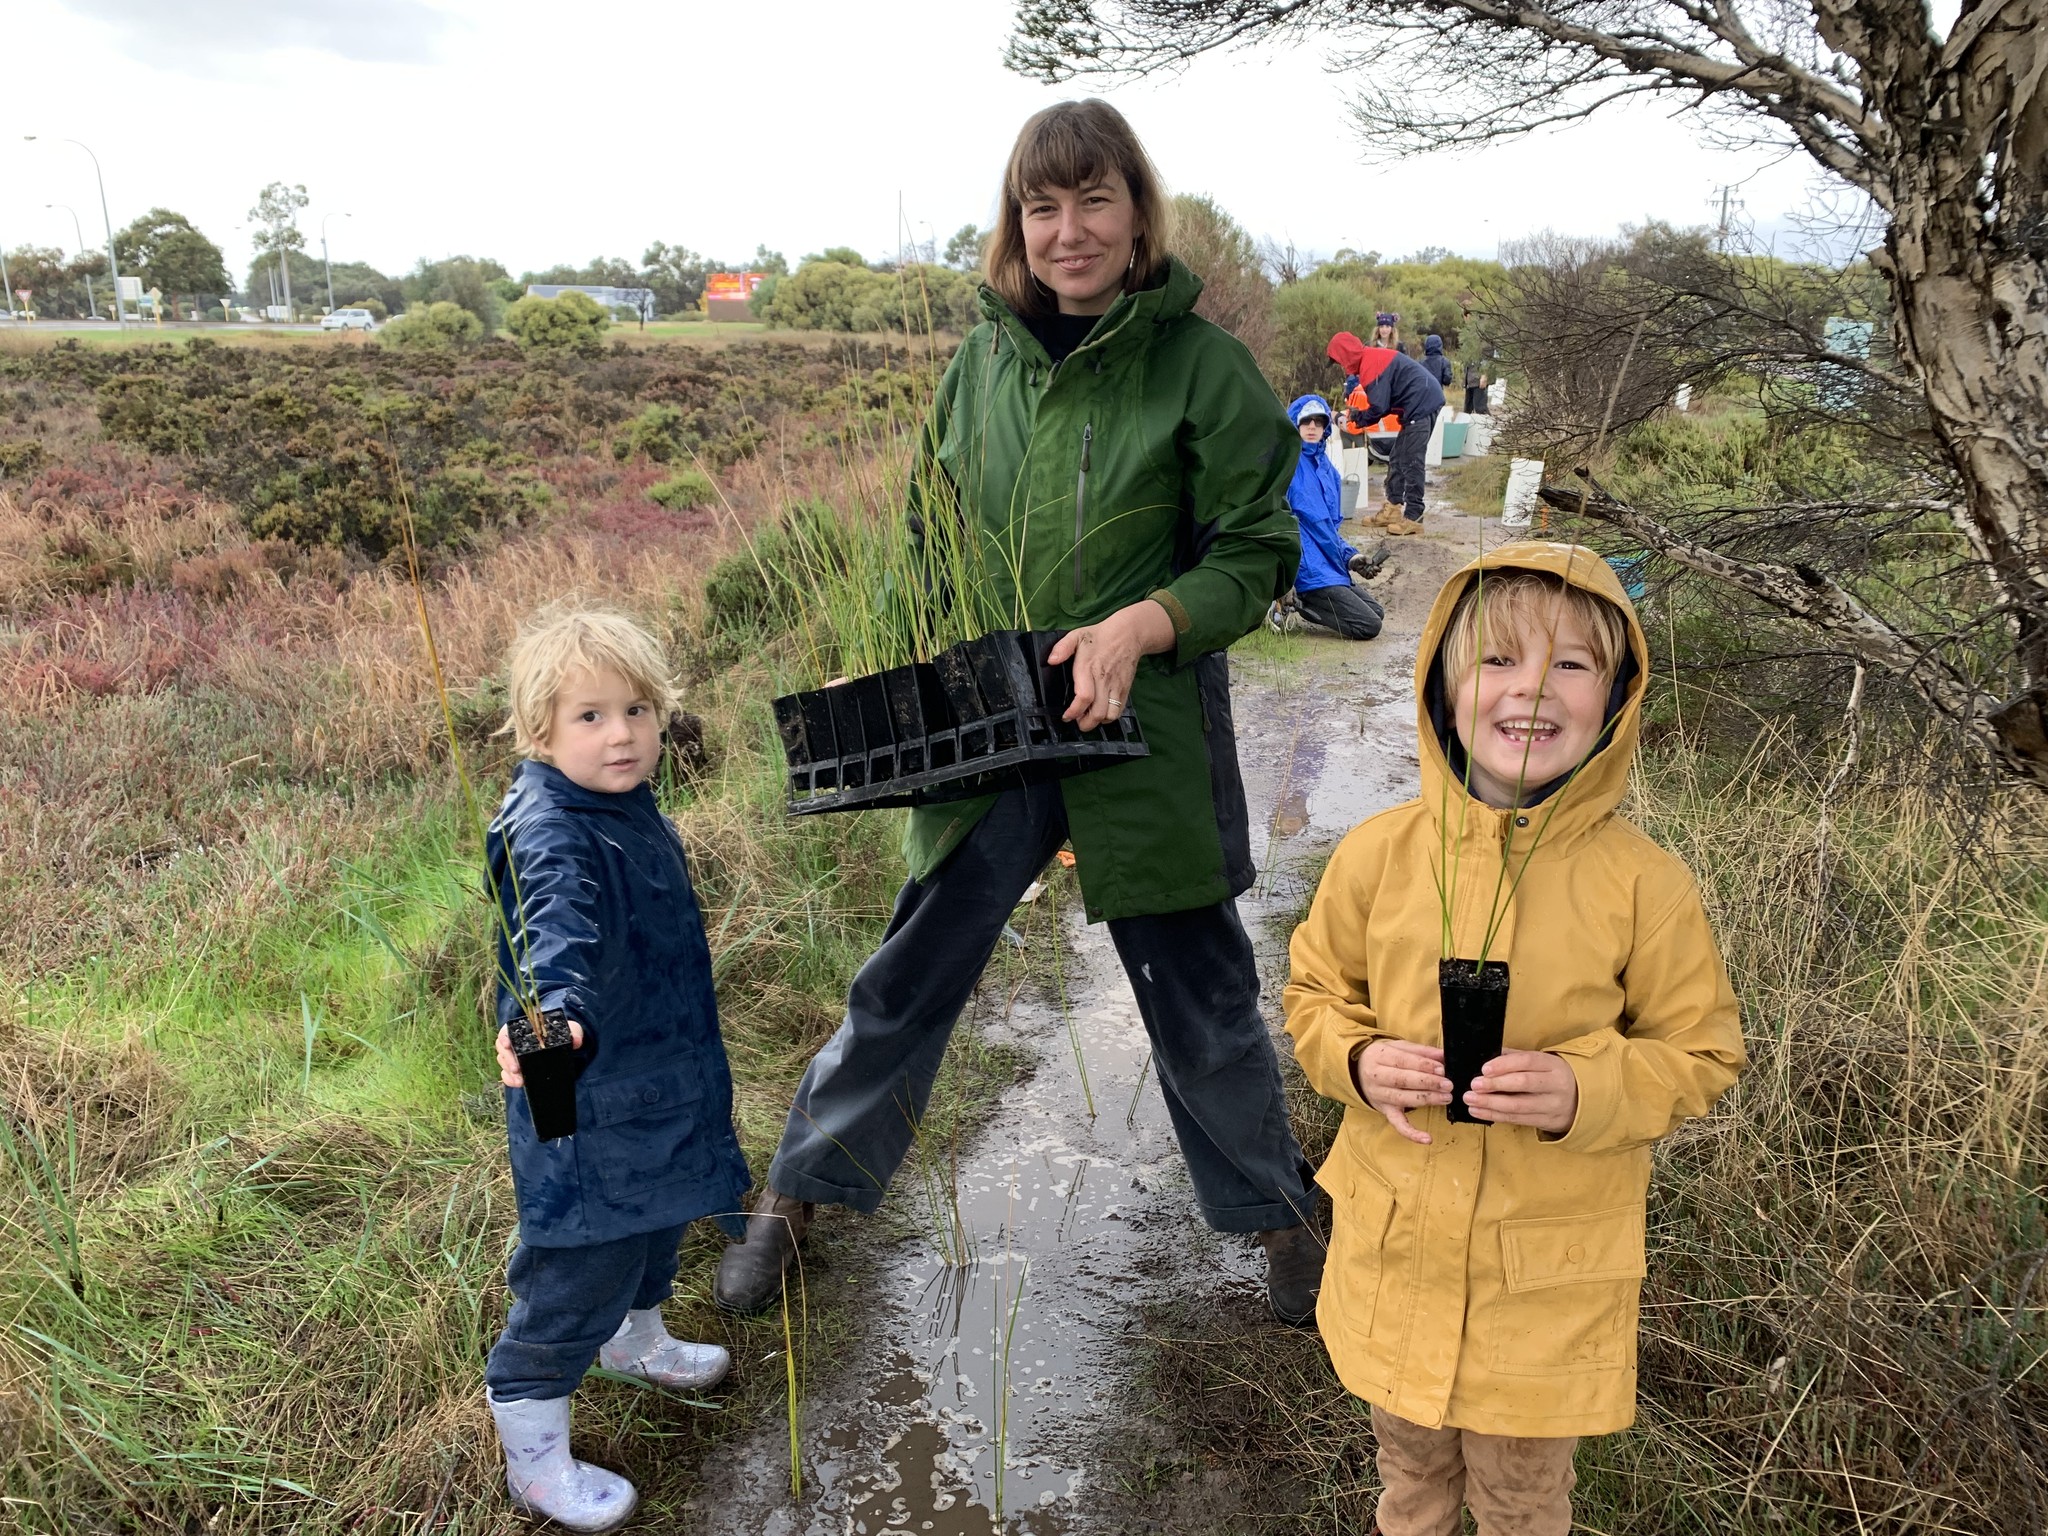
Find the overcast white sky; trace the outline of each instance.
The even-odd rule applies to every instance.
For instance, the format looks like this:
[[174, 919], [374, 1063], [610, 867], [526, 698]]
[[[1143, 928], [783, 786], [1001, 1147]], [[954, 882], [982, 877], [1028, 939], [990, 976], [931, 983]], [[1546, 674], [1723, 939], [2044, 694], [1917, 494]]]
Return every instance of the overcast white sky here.
[[[422, 256], [492, 255], [513, 271], [613, 254], [636, 260], [655, 238], [737, 260], [762, 242], [790, 256], [845, 243], [877, 256], [897, 250], [899, 192], [912, 240], [986, 220], [1002, 163], [1019, 122], [1039, 106], [1068, 94], [1008, 74], [999, 62], [1012, 8], [995, 0], [798, 0], [780, 5], [675, 3], [629, 8], [473, 0], [8, 0], [0, 113], [0, 245], [76, 243], [61, 202], [76, 208], [89, 245], [103, 238], [91, 163], [61, 137], [84, 139], [98, 153], [116, 228], [155, 204], [182, 211], [223, 247], [237, 275], [248, 261], [247, 211], [267, 181], [304, 182], [313, 200], [301, 222], [315, 254], [325, 213], [334, 255], [398, 272]], [[1712, 150], [1690, 120], [1633, 110], [1519, 144], [1383, 167], [1361, 164], [1342, 86], [1310, 51], [1211, 57], [1181, 77], [1107, 93], [1133, 119], [1174, 191], [1208, 192], [1251, 230], [1324, 253], [1344, 245], [1397, 257], [1432, 244], [1490, 258], [1499, 243], [1543, 228], [1594, 235], [1649, 217], [1705, 224], [1717, 186], [1739, 181], [1748, 219], [1770, 233], [1814, 193], [1807, 161]]]

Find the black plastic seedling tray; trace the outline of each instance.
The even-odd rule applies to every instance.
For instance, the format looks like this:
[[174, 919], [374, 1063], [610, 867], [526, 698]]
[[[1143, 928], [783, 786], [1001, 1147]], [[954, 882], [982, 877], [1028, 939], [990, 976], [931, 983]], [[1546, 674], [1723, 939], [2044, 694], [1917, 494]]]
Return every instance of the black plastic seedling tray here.
[[1065, 632], [1004, 630], [951, 647], [931, 660], [776, 699], [773, 706], [789, 769], [789, 811], [798, 815], [934, 803], [1055, 779], [1150, 754], [1132, 711], [1086, 733], [1060, 718], [1074, 699], [1070, 664], [1049, 665], [1045, 658]]

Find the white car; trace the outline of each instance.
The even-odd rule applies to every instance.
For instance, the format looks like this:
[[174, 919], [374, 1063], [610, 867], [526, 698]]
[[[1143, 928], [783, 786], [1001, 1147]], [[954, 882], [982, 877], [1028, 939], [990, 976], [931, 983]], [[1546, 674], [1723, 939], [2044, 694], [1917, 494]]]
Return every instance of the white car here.
[[375, 327], [374, 317], [368, 310], [359, 308], [344, 308], [334, 310], [323, 316], [320, 324], [322, 330], [350, 330], [373, 331]]

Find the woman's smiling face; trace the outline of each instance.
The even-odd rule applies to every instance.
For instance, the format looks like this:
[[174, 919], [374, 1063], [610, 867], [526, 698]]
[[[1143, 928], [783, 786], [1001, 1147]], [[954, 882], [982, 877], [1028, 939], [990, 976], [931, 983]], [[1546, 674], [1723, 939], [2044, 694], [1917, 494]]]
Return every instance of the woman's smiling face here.
[[1033, 276], [1054, 294], [1061, 314], [1100, 315], [1112, 307], [1131, 265], [1138, 231], [1135, 205], [1123, 175], [1108, 168], [1083, 187], [1035, 189], [1022, 201], [1021, 213], [1026, 259]]

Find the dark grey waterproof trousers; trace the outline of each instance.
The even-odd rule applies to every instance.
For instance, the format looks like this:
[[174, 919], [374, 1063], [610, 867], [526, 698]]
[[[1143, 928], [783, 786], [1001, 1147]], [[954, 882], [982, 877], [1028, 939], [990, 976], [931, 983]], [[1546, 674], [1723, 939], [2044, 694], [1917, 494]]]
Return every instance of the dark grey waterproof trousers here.
[[[873, 1212], [912, 1142], [912, 1119], [922, 1116], [948, 1040], [1016, 904], [1068, 836], [1063, 803], [1056, 784], [1007, 791], [930, 878], [903, 885], [882, 945], [855, 975], [842, 1025], [812, 1061], [801, 1082], [767, 1182], [786, 1197]], [[1307, 1172], [1290, 1126], [1274, 1045], [1260, 1013], [1254, 953], [1231, 901], [1187, 911], [1110, 920], [1108, 925], [1152, 1043], [1157, 1074], [1203, 1217], [1216, 1231], [1253, 1232], [1298, 1225], [1310, 1212]]]
[[1364, 641], [1376, 638], [1382, 627], [1385, 613], [1376, 600], [1350, 584], [1298, 591], [1297, 602], [1304, 618], [1347, 639]]
[[630, 1311], [657, 1307], [670, 1296], [685, 1227], [677, 1226], [597, 1244], [567, 1248], [538, 1248], [522, 1243], [515, 1250], [507, 1269], [508, 1286], [515, 1298], [504, 1331], [487, 1356], [485, 1378], [492, 1396], [501, 1402], [569, 1396]]
[[1424, 515], [1425, 461], [1438, 412], [1431, 412], [1404, 419], [1392, 449], [1386, 480], [1384, 498], [1387, 504], [1402, 504], [1407, 519], [1420, 522]]

